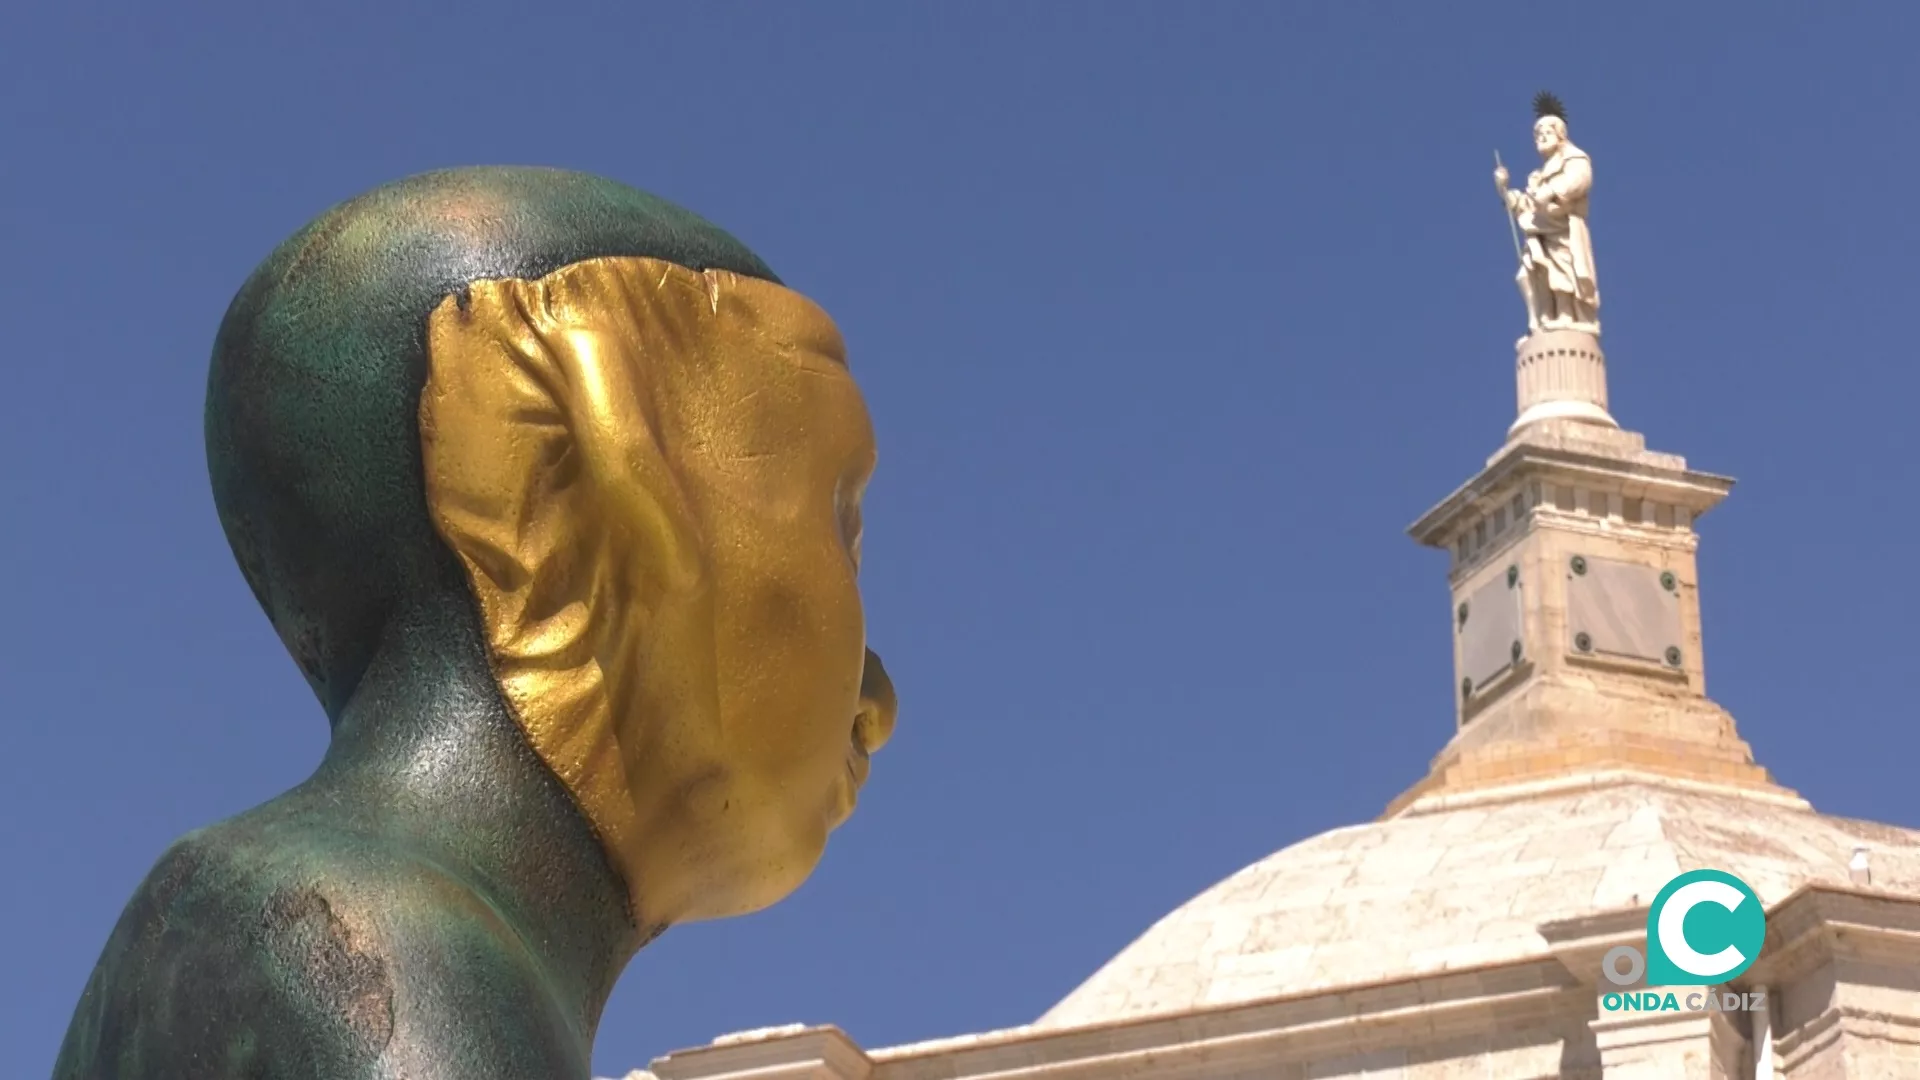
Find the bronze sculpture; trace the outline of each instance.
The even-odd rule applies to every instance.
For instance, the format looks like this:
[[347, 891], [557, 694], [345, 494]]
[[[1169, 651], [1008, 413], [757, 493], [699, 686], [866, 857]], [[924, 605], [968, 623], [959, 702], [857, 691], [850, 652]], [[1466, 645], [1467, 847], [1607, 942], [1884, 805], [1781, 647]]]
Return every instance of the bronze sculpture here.
[[54, 1070], [57, 1079], [586, 1077], [598, 1016], [626, 960], [669, 924], [754, 910], [780, 899], [808, 875], [894, 724], [894, 692], [865, 638], [857, 586], [861, 494], [874, 460], [871, 429], [832, 322], [729, 235], [684, 210], [605, 179], [553, 170], [499, 168], [430, 173], [378, 189], [328, 212], [278, 248], [241, 288], [218, 333], [209, 379], [205, 432], [217, 509], [242, 573], [328, 714], [333, 740], [314, 776], [282, 797], [175, 843], [131, 900], [85, 990]]

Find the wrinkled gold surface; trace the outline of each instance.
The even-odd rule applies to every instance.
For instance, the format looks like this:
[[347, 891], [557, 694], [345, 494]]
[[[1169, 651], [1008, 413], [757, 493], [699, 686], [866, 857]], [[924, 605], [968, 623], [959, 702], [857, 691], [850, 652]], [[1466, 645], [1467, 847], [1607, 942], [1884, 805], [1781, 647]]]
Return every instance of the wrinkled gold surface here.
[[717, 917], [759, 909], [795, 889], [818, 861], [828, 832], [851, 813], [869, 755], [892, 732], [893, 690], [867, 649], [857, 577], [861, 497], [875, 458], [871, 425], [832, 320], [802, 295], [768, 282], [646, 259], [620, 258], [578, 262], [537, 281], [490, 280], [440, 304], [428, 322], [429, 375], [419, 409], [427, 498], [437, 528], [465, 566], [478, 603], [495, 676], [534, 749], [570, 790], [628, 883], [636, 916], [644, 925]]

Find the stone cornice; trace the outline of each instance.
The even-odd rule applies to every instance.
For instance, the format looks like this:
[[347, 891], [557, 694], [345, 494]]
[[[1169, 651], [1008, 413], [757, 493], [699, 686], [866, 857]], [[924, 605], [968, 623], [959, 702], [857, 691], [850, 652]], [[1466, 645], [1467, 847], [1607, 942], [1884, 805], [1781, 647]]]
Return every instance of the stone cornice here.
[[1797, 810], [1812, 810], [1810, 802], [1789, 789], [1701, 780], [1648, 769], [1610, 768], [1593, 771], [1566, 771], [1512, 783], [1464, 789], [1445, 789], [1430, 777], [1393, 800], [1379, 820], [1464, 809], [1561, 795], [1571, 792], [1625, 786], [1648, 786], [1691, 794], [1748, 799]]
[[1421, 1046], [1439, 1039], [1552, 1024], [1578, 1014], [1588, 996], [1548, 960], [1465, 969], [1240, 1005], [1059, 1029], [1025, 1027], [863, 1052], [835, 1027], [780, 1032], [743, 1042], [722, 1040], [711, 1046], [676, 1052], [655, 1061], [650, 1070], [662, 1080], [988, 1080], [1095, 1078], [1148, 1070], [1156, 1076], [1282, 1061], [1323, 1060], [1383, 1046]]
[[1767, 934], [1760, 958], [1742, 980], [1759, 985], [1791, 982], [1809, 970], [1833, 959], [1869, 954], [1879, 962], [1903, 962], [1920, 969], [1920, 896], [1874, 888], [1870, 885], [1848, 886], [1803, 885], [1769, 910]]
[[1553, 964], [1533, 961], [1460, 970], [1210, 1010], [1203, 1008], [1180, 1013], [1063, 1029], [1019, 1029], [1002, 1039], [989, 1036], [957, 1046], [945, 1041], [877, 1051], [875, 1080], [1094, 1078], [1149, 1071], [1156, 1077], [1200, 1070], [1232, 1072], [1235, 1062], [1251, 1066], [1329, 1059], [1387, 1046], [1420, 1046], [1455, 1036], [1550, 1024], [1586, 999]]
[[1725, 498], [1735, 483], [1731, 478], [1685, 468], [1684, 460], [1667, 455], [1642, 454], [1627, 456], [1520, 441], [1509, 445], [1480, 472], [1408, 527], [1409, 535], [1424, 546], [1446, 547], [1451, 544], [1460, 522], [1498, 507], [1517, 486], [1534, 479], [1551, 478], [1577, 485], [1620, 489], [1633, 497], [1651, 497], [1686, 508], [1696, 517], [1707, 512]]
[[705, 1047], [677, 1052], [655, 1060], [648, 1068], [658, 1080], [746, 1080], [868, 1080], [874, 1063], [848, 1035], [832, 1025], [810, 1027], [794, 1026], [725, 1037]]
[[[1414, 1050], [1468, 1037], [1528, 1029], [1543, 1031], [1593, 1022], [1602, 956], [1615, 945], [1643, 942], [1646, 907], [1608, 911], [1540, 925], [1550, 956], [1239, 1004], [1067, 1028], [1022, 1027], [865, 1052], [834, 1027], [773, 1029], [666, 1056], [651, 1066], [659, 1080], [1081, 1080], [1139, 1073], [1166, 1076], [1230, 1074], [1236, 1070], [1333, 1059], [1394, 1046]], [[1800, 888], [1768, 910], [1768, 938], [1759, 961], [1733, 988], [1784, 987], [1832, 957], [1863, 956], [1878, 964], [1920, 963], [1920, 897], [1871, 888], [1815, 885]], [[1816, 1023], [1780, 1043], [1783, 1054], [1821, 1036]], [[1858, 1009], [1838, 1009], [1828, 1023], [1884, 1021]]]

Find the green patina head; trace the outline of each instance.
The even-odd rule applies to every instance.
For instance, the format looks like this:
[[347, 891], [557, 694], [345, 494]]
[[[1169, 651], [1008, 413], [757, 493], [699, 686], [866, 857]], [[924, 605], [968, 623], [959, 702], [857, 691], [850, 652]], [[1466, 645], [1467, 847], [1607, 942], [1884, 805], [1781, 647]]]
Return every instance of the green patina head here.
[[328, 211], [282, 244], [250, 276], [232, 303], [217, 335], [209, 378], [204, 430], [216, 509], [246, 580], [325, 708], [335, 719], [358, 683], [396, 606], [420, 592], [461, 587], [458, 567], [434, 534], [425, 503], [417, 411], [427, 371], [426, 322], [436, 305], [478, 280], [534, 279], [583, 260], [619, 256], [655, 258], [696, 270], [722, 270], [777, 283], [770, 269], [737, 239], [685, 209], [623, 185], [590, 175], [545, 168], [477, 167], [424, 174], [383, 186]]

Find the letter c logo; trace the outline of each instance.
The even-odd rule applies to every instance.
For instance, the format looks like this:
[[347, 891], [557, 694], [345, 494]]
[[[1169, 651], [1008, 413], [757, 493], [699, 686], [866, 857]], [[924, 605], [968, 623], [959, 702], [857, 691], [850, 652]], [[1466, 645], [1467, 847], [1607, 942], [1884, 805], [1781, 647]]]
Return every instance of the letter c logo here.
[[1686, 918], [1699, 904], [1711, 903], [1733, 913], [1749, 900], [1746, 894], [1725, 882], [1713, 880], [1697, 880], [1682, 886], [1669, 897], [1657, 920], [1657, 933], [1660, 946], [1669, 961], [1685, 973], [1707, 979], [1717, 979], [1746, 964], [1748, 959], [1736, 946], [1730, 944], [1712, 954], [1704, 954], [1694, 949], [1687, 941], [1684, 926]]
[[1711, 869], [1683, 873], [1666, 884], [1649, 910], [1647, 930], [1647, 982], [1655, 986], [1704, 986], [1734, 978], [1751, 966], [1758, 956], [1765, 937], [1765, 917], [1760, 900], [1750, 886], [1729, 874]]

